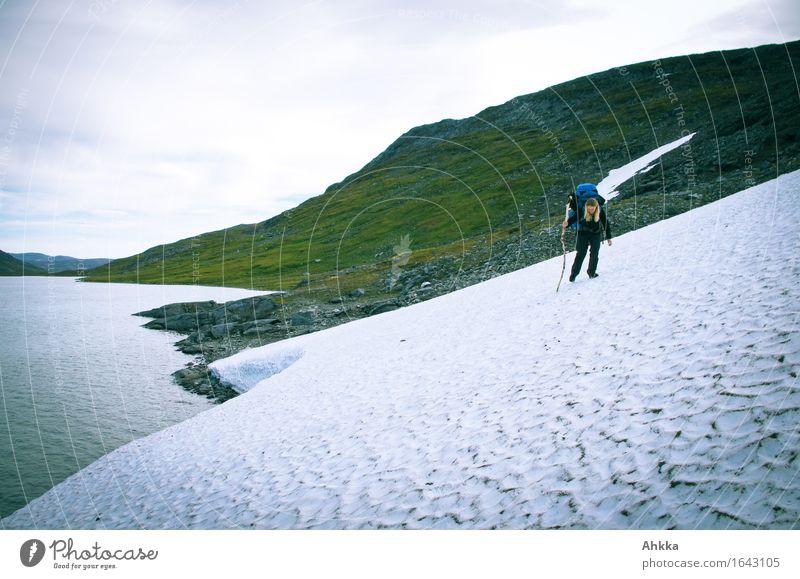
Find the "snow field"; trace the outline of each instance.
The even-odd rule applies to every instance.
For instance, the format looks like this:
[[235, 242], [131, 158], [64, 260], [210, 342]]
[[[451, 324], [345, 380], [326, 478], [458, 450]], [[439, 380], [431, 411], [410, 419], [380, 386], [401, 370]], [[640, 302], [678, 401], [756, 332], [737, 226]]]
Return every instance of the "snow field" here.
[[416, 305], [245, 352], [213, 364], [215, 371], [247, 392], [221, 406], [112, 452], [1, 522], [8, 528], [656, 528], [797, 528], [800, 524], [800, 413], [798, 312], [800, 301], [800, 229], [788, 210], [800, 185], [800, 171], [615, 239], [613, 247], [602, 246], [598, 279], [579, 278], [556, 293], [561, 257]]

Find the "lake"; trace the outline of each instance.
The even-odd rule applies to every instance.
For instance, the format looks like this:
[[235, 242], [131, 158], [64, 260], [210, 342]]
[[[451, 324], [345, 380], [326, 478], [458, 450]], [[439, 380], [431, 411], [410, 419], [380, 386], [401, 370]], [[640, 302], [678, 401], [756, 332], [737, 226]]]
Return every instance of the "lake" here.
[[51, 277], [0, 277], [0, 469], [0, 518], [7, 516], [101, 456], [129, 442], [182, 421], [212, 407], [212, 401], [184, 390], [173, 381], [170, 375], [193, 358], [174, 349], [173, 343], [181, 338], [178, 334], [141, 328], [149, 319], [130, 314], [169, 303], [206, 300], [221, 302], [266, 293], [239, 289], [196, 286], [81, 283], [71, 278]]

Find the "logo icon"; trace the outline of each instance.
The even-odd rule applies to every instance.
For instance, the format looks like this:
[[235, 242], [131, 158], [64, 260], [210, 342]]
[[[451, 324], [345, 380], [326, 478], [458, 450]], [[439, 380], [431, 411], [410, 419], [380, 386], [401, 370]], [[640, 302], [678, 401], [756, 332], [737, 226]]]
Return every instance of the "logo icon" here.
[[30, 539], [23, 543], [20, 550], [20, 559], [23, 565], [27, 567], [33, 567], [40, 563], [45, 554], [45, 546], [43, 542], [37, 539]]

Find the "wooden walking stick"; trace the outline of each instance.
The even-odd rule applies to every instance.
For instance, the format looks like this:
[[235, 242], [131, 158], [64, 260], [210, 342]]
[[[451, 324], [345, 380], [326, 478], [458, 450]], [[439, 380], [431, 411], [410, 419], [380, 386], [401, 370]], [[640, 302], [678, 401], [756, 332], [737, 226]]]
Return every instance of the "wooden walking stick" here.
[[[566, 229], [562, 224], [561, 243], [562, 245], [563, 257], [561, 275], [557, 287], [556, 292], [558, 292], [562, 281], [565, 269], [566, 261], [566, 254], [565, 237]], [[569, 201], [566, 205], [565, 214], [565, 219], [569, 219], [569, 214], [570, 206]]]

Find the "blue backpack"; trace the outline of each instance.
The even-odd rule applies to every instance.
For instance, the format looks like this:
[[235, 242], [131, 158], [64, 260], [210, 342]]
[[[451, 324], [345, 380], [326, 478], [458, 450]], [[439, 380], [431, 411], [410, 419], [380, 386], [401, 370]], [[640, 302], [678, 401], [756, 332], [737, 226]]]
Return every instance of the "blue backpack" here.
[[574, 230], [578, 230], [578, 224], [584, 213], [586, 201], [591, 198], [596, 199], [601, 207], [605, 204], [605, 199], [599, 194], [595, 185], [590, 183], [579, 184], [574, 194], [570, 194], [568, 202], [570, 207], [568, 214], [570, 218], [577, 213], [578, 218], [570, 227]]

